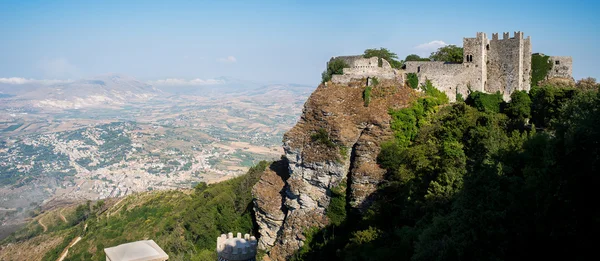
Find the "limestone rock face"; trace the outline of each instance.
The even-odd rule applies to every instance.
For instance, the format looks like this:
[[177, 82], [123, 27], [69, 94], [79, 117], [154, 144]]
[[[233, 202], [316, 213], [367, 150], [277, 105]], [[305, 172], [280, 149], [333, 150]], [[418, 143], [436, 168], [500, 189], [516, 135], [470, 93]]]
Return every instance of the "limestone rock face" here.
[[[282, 194], [285, 184], [284, 180], [287, 175], [287, 162], [282, 161], [271, 164], [273, 165], [263, 173], [258, 183], [253, 187], [252, 192], [254, 199], [255, 220], [259, 225], [259, 233], [261, 236], [258, 243], [258, 249], [265, 250], [271, 248], [274, 244], [278, 234], [282, 227], [286, 214], [283, 207], [283, 198]], [[283, 173], [281, 176], [281, 171], [277, 171], [277, 166], [280, 170], [284, 166]]]
[[[370, 104], [366, 107], [363, 98], [366, 81], [355, 82], [343, 85], [331, 84], [319, 86], [305, 104], [302, 116], [297, 125], [284, 135], [283, 142], [289, 178], [285, 179], [285, 184], [273, 181], [272, 175], [265, 173], [258, 184], [254, 187], [255, 202], [261, 245], [273, 260], [286, 260], [303, 245], [305, 238], [303, 233], [312, 228], [322, 228], [328, 224], [327, 209], [330, 201], [331, 189], [346, 181], [350, 191], [348, 201], [351, 207], [363, 210], [369, 206], [375, 196], [376, 187], [383, 179], [385, 171], [377, 165], [376, 158], [380, 150], [381, 143], [394, 137], [390, 127], [389, 109], [398, 109], [408, 106], [417, 94], [413, 90], [400, 86], [396, 82], [383, 80], [372, 88]], [[279, 209], [275, 203], [275, 191], [281, 191], [283, 197], [278, 198], [281, 205]], [[327, 133], [326, 137], [317, 133]]]

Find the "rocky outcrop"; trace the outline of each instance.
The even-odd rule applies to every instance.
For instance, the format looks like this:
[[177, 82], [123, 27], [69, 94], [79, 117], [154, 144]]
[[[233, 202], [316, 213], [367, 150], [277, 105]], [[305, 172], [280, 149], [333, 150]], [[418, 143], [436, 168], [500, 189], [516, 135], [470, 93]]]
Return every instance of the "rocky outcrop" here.
[[[269, 253], [270, 258], [276, 260], [286, 260], [302, 246], [305, 238], [303, 233], [312, 227], [321, 228], [328, 224], [327, 212], [332, 188], [337, 186], [342, 182], [348, 182], [350, 206], [361, 210], [367, 208], [372, 201], [377, 185], [383, 180], [384, 170], [377, 165], [376, 160], [382, 142], [392, 138], [388, 109], [406, 107], [415, 96], [415, 92], [392, 81], [383, 81], [373, 87], [370, 104], [366, 107], [363, 99], [364, 81], [342, 85], [331, 84], [319, 86], [305, 104], [302, 116], [297, 125], [284, 135], [283, 146], [288, 163], [289, 176], [284, 184], [273, 181], [273, 175], [265, 173], [255, 188], [255, 207], [262, 245]], [[275, 192], [283, 188], [283, 198], [279, 198], [283, 209], [277, 208]], [[273, 234], [278, 236], [273, 241]]]
[[259, 226], [259, 231], [260, 236], [258, 244], [258, 248], [262, 250], [270, 249], [274, 244], [278, 234], [282, 227], [285, 216], [285, 209], [283, 206], [283, 191], [285, 187], [285, 179], [287, 175], [287, 161], [282, 161], [274, 163], [263, 173], [258, 183], [253, 187], [252, 192], [254, 199], [255, 219]]

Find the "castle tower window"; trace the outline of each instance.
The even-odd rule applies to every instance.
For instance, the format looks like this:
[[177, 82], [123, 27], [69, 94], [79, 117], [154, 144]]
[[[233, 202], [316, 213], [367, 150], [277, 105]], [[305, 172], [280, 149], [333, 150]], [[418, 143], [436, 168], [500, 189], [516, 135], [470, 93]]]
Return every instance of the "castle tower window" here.
[[421, 70], [421, 67], [419, 65], [418, 67], [418, 72], [422, 71]]
[[557, 65], [560, 65], [560, 61], [556, 60], [558, 61], [555, 61], [556, 66]]
[[488, 43], [486, 46], [486, 50], [490, 50], [490, 47]]

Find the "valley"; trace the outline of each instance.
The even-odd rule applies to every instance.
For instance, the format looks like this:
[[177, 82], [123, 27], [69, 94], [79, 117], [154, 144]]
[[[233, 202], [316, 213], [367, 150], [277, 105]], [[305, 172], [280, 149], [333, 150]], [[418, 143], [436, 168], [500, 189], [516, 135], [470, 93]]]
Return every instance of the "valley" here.
[[[260, 161], [278, 159], [283, 153], [280, 145], [283, 133], [293, 126], [299, 116], [304, 101], [312, 91], [310, 87], [275, 85], [271, 86], [230, 88], [221, 92], [182, 92], [176, 93], [159, 91], [160, 95], [148, 94], [146, 101], [137, 101], [116, 106], [112, 104], [97, 105], [75, 109], [58, 109], [27, 95], [16, 95], [2, 99], [0, 120], [0, 218], [4, 227], [19, 224], [40, 211], [74, 202], [114, 198], [145, 191], [189, 188], [200, 182], [212, 183], [238, 176]], [[54, 97], [67, 102], [80, 97]], [[20, 96], [28, 96], [28, 100], [21, 100]], [[199, 88], [218, 88], [218, 85]], [[120, 81], [116, 88], [126, 84]], [[84, 95], [96, 95], [93, 91]]]

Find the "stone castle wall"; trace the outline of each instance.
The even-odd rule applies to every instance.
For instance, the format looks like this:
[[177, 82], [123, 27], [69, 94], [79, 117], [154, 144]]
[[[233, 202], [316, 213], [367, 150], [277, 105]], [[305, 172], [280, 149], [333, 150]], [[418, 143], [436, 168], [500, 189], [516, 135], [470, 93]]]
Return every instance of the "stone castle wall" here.
[[[362, 58], [362, 56], [348, 56], [336, 57], [347, 62], [351, 66], [343, 70], [344, 75], [332, 75], [332, 81], [338, 83], [347, 83], [353, 80], [374, 77], [385, 79], [404, 79], [406, 73], [417, 73], [420, 83], [430, 80], [435, 87], [445, 92], [451, 101], [455, 101], [458, 92], [466, 97], [470, 91], [478, 91], [490, 93], [500, 92], [505, 100], [509, 100], [512, 93], [519, 90], [529, 91], [531, 84], [532, 47], [530, 37], [524, 38], [523, 32], [514, 32], [512, 38], [508, 32], [502, 34], [502, 40], [497, 33], [492, 34], [492, 39], [488, 39], [485, 33], [478, 32], [475, 38], [463, 38], [463, 45], [464, 55], [462, 64], [455, 64], [442, 62], [420, 61], [410, 61], [405, 63], [405, 70], [394, 70], [387, 61], [383, 60], [383, 64], [380, 68], [377, 63], [379, 58]], [[572, 57], [553, 56], [549, 59], [553, 66], [547, 78], [563, 78], [572, 79]]]
[[548, 73], [547, 78], [561, 78], [572, 79], [572, 57], [566, 56], [550, 56], [549, 61], [552, 65], [551, 69]]
[[470, 86], [473, 91], [485, 91], [485, 85], [487, 81], [487, 62], [486, 64], [487, 57], [487, 53], [486, 49], [488, 41], [485, 33], [477, 33], [476, 38], [463, 38], [463, 48], [464, 52], [463, 57], [463, 65], [465, 70], [470, 72], [468, 74]]
[[419, 79], [419, 84], [423, 83], [429, 79], [434, 86], [447, 94], [450, 100], [455, 101], [457, 93], [461, 93], [465, 98], [468, 92], [468, 87], [471, 83], [470, 80], [476, 76], [476, 71], [472, 70], [465, 70], [464, 64], [454, 63], [438, 62], [416, 61], [410, 61], [405, 63], [406, 67], [405, 68], [406, 73], [416, 73]]
[[393, 69], [388, 61], [382, 58], [382, 66], [379, 67], [379, 57], [364, 58], [361, 56], [342, 56], [340, 57], [333, 57], [330, 61], [337, 59], [342, 59], [351, 67], [347, 68], [343, 68], [343, 75], [332, 75], [332, 82], [340, 84], [346, 84], [351, 81], [365, 78], [374, 77], [381, 79], [398, 79], [402, 77], [398, 70]]
[[[522, 32], [515, 32], [512, 38], [508, 33], [504, 33], [502, 39], [499, 39], [498, 34], [493, 34], [491, 40], [487, 38], [486, 33], [477, 33], [476, 38], [463, 38], [464, 55], [462, 64], [450, 64], [439, 62], [406, 62], [406, 73], [417, 73], [421, 83], [428, 79], [439, 89], [445, 91], [451, 101], [455, 101], [456, 94], [461, 93], [465, 98], [468, 94], [468, 90], [492, 93], [498, 92], [502, 93], [505, 100], [510, 99], [510, 94], [517, 90], [529, 90], [531, 74], [531, 56], [532, 52], [530, 38], [524, 38]], [[569, 74], [568, 68], [571, 64], [564, 58], [560, 63], [569, 64], [564, 67], [558, 67], [553, 71], [557, 75], [564, 75]]]

